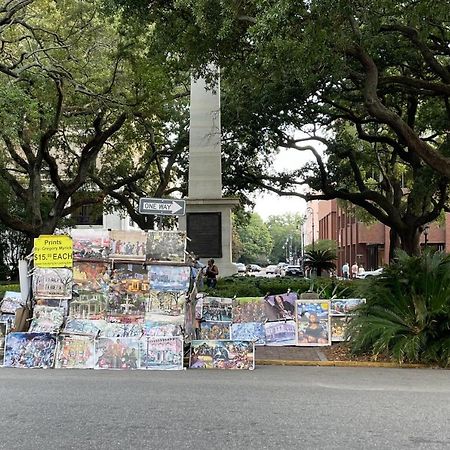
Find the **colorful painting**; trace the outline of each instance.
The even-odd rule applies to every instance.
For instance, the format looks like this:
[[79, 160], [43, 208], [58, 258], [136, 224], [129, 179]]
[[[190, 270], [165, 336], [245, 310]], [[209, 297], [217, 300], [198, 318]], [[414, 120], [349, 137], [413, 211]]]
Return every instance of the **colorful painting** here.
[[287, 321], [268, 322], [264, 324], [265, 331], [266, 337], [266, 346], [280, 346], [297, 345], [297, 329], [296, 324], [294, 320], [285, 320]]
[[320, 300], [298, 300], [296, 303], [296, 315], [298, 330], [298, 346], [320, 346], [331, 345], [331, 335], [329, 315], [330, 305], [330, 301]]
[[8, 321], [0, 321], [0, 354], [2, 357], [4, 356], [5, 342], [7, 334], [8, 334], [10, 325]]
[[147, 232], [137, 230], [133, 231], [126, 231], [112, 230], [110, 233], [110, 248], [109, 257], [111, 258], [129, 260], [145, 260], [145, 252], [147, 241]]
[[73, 267], [73, 275], [74, 289], [77, 293], [86, 292], [101, 292], [105, 293], [108, 292], [111, 279], [110, 280], [109, 265], [105, 262], [87, 262], [75, 261]]
[[254, 369], [254, 346], [253, 342], [228, 340], [193, 340], [191, 346], [189, 368], [196, 369], [202, 368], [205, 369]]
[[158, 291], [172, 291], [185, 292], [189, 290], [190, 280], [190, 266], [175, 266], [153, 265], [149, 265], [149, 273], [150, 289]]
[[139, 340], [140, 358], [140, 368], [150, 370], [183, 370], [183, 339], [180, 337], [171, 337], [169, 338], [148, 338]]
[[64, 309], [59, 307], [39, 306], [35, 306], [33, 310], [33, 316], [30, 327], [29, 332], [38, 333], [57, 333], [60, 329], [63, 324], [64, 320]]
[[137, 369], [139, 366], [139, 341], [137, 338], [123, 337], [108, 338], [104, 337], [97, 340], [95, 346], [95, 369], [118, 369], [122, 370], [129, 369]]
[[269, 321], [286, 320], [295, 320], [295, 302], [298, 298], [297, 293], [292, 292], [290, 293], [281, 294], [277, 295], [273, 295], [265, 297], [266, 305], [266, 313]]
[[107, 322], [103, 329], [102, 329], [100, 333], [100, 337], [135, 337], [140, 338], [143, 334], [143, 327], [142, 323], [125, 323], [111, 322]]
[[233, 323], [231, 326], [231, 339], [236, 340], [251, 341], [255, 343], [255, 345], [266, 345], [266, 335], [265, 331], [264, 324], [257, 322], [248, 322], [246, 323]]
[[366, 303], [366, 299], [332, 299], [331, 302], [330, 315], [348, 315], [353, 313], [356, 308], [362, 304]]
[[148, 270], [141, 264], [115, 264], [111, 276], [109, 295], [108, 309], [109, 315], [116, 316], [134, 316], [138, 317], [144, 315], [149, 298], [149, 289]]
[[203, 294], [197, 294], [196, 298], [195, 309], [195, 319], [199, 320], [202, 319], [203, 301]]
[[6, 340], [4, 362], [4, 367], [29, 368], [51, 368], [54, 364], [56, 345], [56, 335], [48, 333], [24, 333], [14, 332], [8, 334]]
[[51, 299], [55, 298], [64, 299], [70, 299], [72, 296], [72, 270], [61, 268], [55, 269], [35, 268], [33, 272], [32, 285], [33, 293], [34, 297], [45, 299]]
[[106, 326], [107, 322], [103, 320], [81, 319], [77, 318], [69, 317], [66, 321], [64, 329], [64, 333], [77, 334], [84, 335], [88, 335], [96, 337]]
[[211, 321], [232, 322], [232, 298], [208, 297], [204, 297], [202, 303], [202, 311], [201, 316], [202, 320]]
[[268, 320], [266, 312], [266, 303], [264, 298], [258, 297], [251, 297], [247, 298], [239, 298], [233, 299], [232, 315], [234, 323], [257, 322], [263, 323]]
[[83, 291], [79, 295], [71, 300], [69, 307], [69, 315], [74, 318], [89, 319], [104, 319], [106, 315], [108, 300], [107, 294], [101, 293], [94, 293]]
[[345, 316], [330, 316], [331, 328], [331, 341], [338, 342], [346, 340], [344, 338], [346, 330], [347, 325], [351, 317]]
[[22, 297], [20, 292], [6, 291], [3, 298], [0, 308], [0, 312], [5, 313], [14, 314], [16, 310], [24, 305], [24, 302], [22, 301]]
[[183, 329], [183, 316], [174, 317], [174, 322], [168, 322], [153, 320], [150, 319], [145, 321], [143, 325], [143, 332], [146, 336], [151, 337], [169, 337], [178, 336], [182, 335]]
[[184, 315], [184, 310], [186, 298], [184, 293], [151, 291], [149, 295], [149, 300], [146, 306], [146, 318], [150, 313], [154, 318], [158, 315], [165, 316], [165, 315], [176, 316]]
[[55, 364], [55, 368], [82, 369], [94, 369], [94, 338], [85, 336], [59, 336], [57, 347]]
[[147, 260], [153, 261], [185, 262], [186, 236], [185, 232], [175, 231], [148, 231], [147, 237], [146, 254]]
[[46, 299], [38, 298], [36, 299], [35, 300], [35, 305], [38, 306], [45, 306], [58, 308], [62, 308], [65, 316], [68, 314], [69, 308], [69, 300], [67, 299]]
[[73, 241], [73, 252], [74, 259], [107, 259], [110, 251], [110, 239], [108, 231], [99, 229], [72, 229], [70, 233]]
[[204, 340], [221, 340], [225, 339], [226, 340], [230, 339], [230, 322], [224, 322], [208, 321], [206, 322], [202, 321], [201, 326], [199, 332], [199, 339]]

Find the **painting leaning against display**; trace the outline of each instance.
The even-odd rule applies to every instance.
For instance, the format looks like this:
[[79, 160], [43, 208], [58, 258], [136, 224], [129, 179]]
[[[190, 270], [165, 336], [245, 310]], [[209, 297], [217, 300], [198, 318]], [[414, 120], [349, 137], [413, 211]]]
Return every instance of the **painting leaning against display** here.
[[285, 320], [283, 321], [266, 322], [264, 326], [266, 338], [266, 346], [278, 346], [297, 345], [297, 329], [296, 324], [294, 320]]
[[139, 340], [140, 360], [140, 368], [148, 370], [183, 370], [183, 341], [182, 337], [170, 337], [168, 338], [153, 337]]
[[73, 278], [71, 269], [63, 268], [52, 268], [48, 269], [44, 268], [35, 268], [32, 277], [32, 288], [34, 297], [42, 299], [71, 299], [72, 295], [72, 286]]
[[330, 306], [330, 300], [298, 300], [296, 303], [296, 316], [298, 331], [298, 346], [324, 346], [331, 345], [331, 339], [330, 318], [329, 314]]
[[255, 343], [255, 345], [266, 345], [266, 334], [264, 324], [257, 322], [248, 322], [246, 323], [235, 323], [231, 324], [231, 339], [236, 340], [251, 341]]
[[190, 282], [190, 266], [155, 265], [148, 266], [149, 274], [150, 289], [158, 291], [181, 292], [186, 292], [189, 290]]
[[185, 262], [186, 246], [186, 233], [179, 231], [166, 231], [150, 230], [147, 235], [146, 254], [147, 261], [158, 261], [181, 262]]
[[86, 336], [66, 336], [60, 335], [58, 339], [55, 364], [55, 368], [88, 369], [94, 369], [94, 338]]

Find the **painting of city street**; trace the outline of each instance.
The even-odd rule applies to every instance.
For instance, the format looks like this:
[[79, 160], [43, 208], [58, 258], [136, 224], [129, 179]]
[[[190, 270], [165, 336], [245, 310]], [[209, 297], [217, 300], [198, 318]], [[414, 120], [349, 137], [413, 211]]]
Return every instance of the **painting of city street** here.
[[233, 299], [232, 304], [232, 315], [234, 323], [257, 322], [263, 323], [268, 320], [266, 312], [266, 303], [263, 297], [247, 297], [245, 298], [239, 298]]
[[139, 260], [144, 261], [147, 241], [147, 232], [137, 230], [131, 231], [112, 230], [110, 233], [110, 249], [109, 256], [110, 258], [130, 260]]
[[255, 345], [266, 345], [266, 335], [265, 331], [264, 324], [257, 322], [248, 322], [246, 323], [233, 323], [231, 326], [231, 339], [236, 340], [251, 341], [255, 343]]
[[180, 337], [171, 337], [169, 338], [148, 338], [139, 340], [140, 358], [140, 368], [150, 370], [183, 370], [183, 339]]
[[74, 259], [95, 259], [99, 260], [108, 258], [110, 247], [109, 231], [98, 229], [72, 229], [70, 233], [73, 241], [73, 255]]
[[267, 296], [265, 299], [266, 301], [266, 313], [269, 321], [283, 320], [288, 319], [295, 320], [295, 302], [298, 297], [296, 292]]
[[226, 340], [230, 339], [230, 322], [202, 321], [201, 323], [201, 327], [199, 331], [199, 339], [204, 340], [221, 340], [226, 339]]
[[186, 236], [185, 232], [175, 231], [156, 231], [150, 230], [147, 235], [146, 255], [147, 261], [160, 261], [181, 262], [185, 262]]
[[61, 268], [57, 269], [35, 268], [32, 277], [32, 287], [33, 293], [36, 298], [49, 299], [57, 298], [60, 299], [70, 299], [72, 296], [72, 270]]
[[189, 368], [196, 369], [254, 369], [254, 346], [253, 342], [243, 341], [219, 340], [193, 340], [191, 346]]
[[36, 305], [33, 310], [33, 316], [29, 330], [30, 332], [39, 333], [57, 333], [60, 329], [63, 324], [65, 315], [64, 314], [64, 308]]
[[112, 338], [99, 338], [95, 344], [95, 369], [116, 369], [120, 370], [133, 369], [137, 369], [139, 365], [139, 341], [137, 338], [123, 337], [116, 337]]
[[232, 322], [232, 298], [208, 297], [204, 297], [201, 303], [202, 307], [201, 318], [206, 321], [213, 321]]
[[266, 337], [266, 346], [275, 346], [296, 345], [297, 341], [296, 324], [294, 320], [285, 320], [287, 321], [268, 322], [264, 324], [265, 331]]
[[149, 294], [149, 299], [146, 308], [146, 318], [150, 313], [155, 319], [157, 315], [164, 316], [168, 315], [171, 316], [180, 316], [184, 314], [184, 310], [186, 298], [184, 293], [172, 292], [165, 292], [151, 291]]
[[149, 275], [150, 287], [152, 290], [163, 291], [175, 291], [184, 292], [188, 291], [190, 283], [190, 266], [176, 266], [154, 265], [149, 265]]
[[55, 368], [80, 369], [94, 369], [94, 338], [85, 336], [61, 336], [58, 338], [55, 364]]
[[331, 345], [331, 335], [329, 315], [330, 305], [330, 301], [320, 300], [298, 300], [296, 303], [296, 316], [298, 331], [298, 346], [320, 346]]
[[56, 347], [56, 335], [48, 333], [28, 333], [14, 332], [7, 335], [5, 347], [4, 364], [5, 367], [25, 368], [49, 368], [53, 367], [54, 363]]

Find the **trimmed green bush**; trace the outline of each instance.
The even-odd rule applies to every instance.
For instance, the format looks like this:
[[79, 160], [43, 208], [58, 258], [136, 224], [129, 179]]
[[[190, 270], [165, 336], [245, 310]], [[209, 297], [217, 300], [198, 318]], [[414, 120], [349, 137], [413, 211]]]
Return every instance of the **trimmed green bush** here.
[[354, 354], [370, 352], [375, 355], [384, 354], [400, 362], [415, 362], [436, 363], [443, 366], [450, 366], [450, 256], [441, 253], [425, 254], [420, 257], [411, 257], [399, 251], [397, 261], [385, 270], [382, 276], [373, 278], [369, 281], [359, 285], [360, 295], [367, 299], [367, 304], [359, 307], [347, 330], [351, 349]]

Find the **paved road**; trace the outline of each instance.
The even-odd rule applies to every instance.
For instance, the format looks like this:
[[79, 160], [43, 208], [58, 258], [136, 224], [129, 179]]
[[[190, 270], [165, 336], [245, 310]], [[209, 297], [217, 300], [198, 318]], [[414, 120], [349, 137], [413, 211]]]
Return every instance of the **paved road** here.
[[316, 367], [267, 367], [250, 371], [216, 371], [148, 372], [0, 369], [1, 433], [0, 448], [11, 449], [119, 449], [137, 448], [160, 449], [284, 448], [301, 449], [327, 448], [358, 449], [366, 448], [389, 449], [413, 448], [434, 449], [450, 448], [450, 371]]

